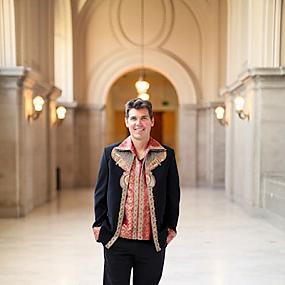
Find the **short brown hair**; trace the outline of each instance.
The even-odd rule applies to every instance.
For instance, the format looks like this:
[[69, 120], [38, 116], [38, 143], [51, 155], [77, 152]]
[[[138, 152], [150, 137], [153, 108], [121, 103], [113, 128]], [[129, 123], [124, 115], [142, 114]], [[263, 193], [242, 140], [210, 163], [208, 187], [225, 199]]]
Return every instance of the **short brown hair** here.
[[136, 99], [129, 100], [125, 105], [125, 117], [128, 118], [129, 116], [129, 111], [132, 109], [137, 109], [135, 110], [142, 109], [147, 109], [150, 117], [152, 120], [153, 116], [152, 105], [150, 101], [146, 100], [142, 100], [141, 98], [134, 98]]

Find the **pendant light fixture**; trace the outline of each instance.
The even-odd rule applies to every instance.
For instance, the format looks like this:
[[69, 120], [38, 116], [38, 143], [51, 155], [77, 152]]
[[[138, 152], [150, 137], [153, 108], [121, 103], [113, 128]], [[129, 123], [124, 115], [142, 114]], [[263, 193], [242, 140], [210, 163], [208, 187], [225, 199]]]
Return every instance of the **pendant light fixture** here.
[[135, 85], [136, 88], [138, 93], [138, 97], [144, 100], [149, 100], [149, 94], [147, 94], [148, 88], [149, 90], [150, 84], [146, 81], [145, 80], [144, 59], [144, 0], [141, 0], [141, 17], [140, 21], [141, 27], [140, 52], [141, 62], [141, 66], [139, 78]]

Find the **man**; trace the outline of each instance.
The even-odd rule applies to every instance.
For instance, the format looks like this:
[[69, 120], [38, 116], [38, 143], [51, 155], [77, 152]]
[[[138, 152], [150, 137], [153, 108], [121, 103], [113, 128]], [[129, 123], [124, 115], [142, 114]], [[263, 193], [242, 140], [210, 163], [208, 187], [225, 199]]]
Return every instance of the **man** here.
[[104, 285], [129, 285], [131, 270], [133, 268], [133, 285], [154, 285], [159, 283], [162, 273], [166, 246], [176, 235], [176, 226], [178, 221], [180, 193], [179, 180], [174, 151], [170, 148], [162, 145], [150, 137], [151, 129], [154, 125], [154, 121], [151, 102], [140, 99], [135, 99], [128, 102], [125, 106], [125, 123], [131, 135], [122, 142], [105, 148], [102, 159], [95, 192], [95, 221], [93, 225], [93, 230], [96, 241], [101, 242], [104, 246]]

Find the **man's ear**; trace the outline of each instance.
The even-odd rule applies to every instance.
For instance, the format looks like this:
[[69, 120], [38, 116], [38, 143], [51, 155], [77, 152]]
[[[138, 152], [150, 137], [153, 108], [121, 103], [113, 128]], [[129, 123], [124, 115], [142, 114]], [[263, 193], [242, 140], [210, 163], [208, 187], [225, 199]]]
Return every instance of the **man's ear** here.
[[151, 127], [155, 126], [154, 125], [154, 118], [153, 116], [151, 120], [152, 124], [151, 122]]

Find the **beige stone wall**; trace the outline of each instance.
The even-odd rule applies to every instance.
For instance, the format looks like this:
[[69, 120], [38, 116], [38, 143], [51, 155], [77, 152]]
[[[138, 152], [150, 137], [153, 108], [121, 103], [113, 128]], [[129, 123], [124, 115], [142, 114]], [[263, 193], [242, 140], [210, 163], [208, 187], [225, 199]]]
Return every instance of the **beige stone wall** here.
[[[284, 201], [285, 193], [284, 182], [285, 165], [281, 159], [284, 155], [284, 132], [282, 110], [284, 102], [284, 1], [262, 1], [256, 0], [248, 1], [230, 0], [228, 4], [228, 34], [227, 87], [221, 91], [225, 96], [227, 111], [227, 118], [229, 125], [226, 129], [226, 191], [232, 200], [240, 202], [246, 208], [250, 210], [263, 209], [262, 213], [266, 215], [269, 211], [284, 217]], [[234, 98], [239, 95], [243, 96], [246, 102], [244, 111], [250, 115], [249, 120], [241, 120], [235, 112]]]
[[[0, 216], [17, 217], [24, 215], [37, 206], [42, 204], [56, 196], [56, 136], [52, 119], [55, 102], [60, 92], [54, 88], [54, 7], [54, 1], [15, 0], [17, 1], [5, 1], [5, 5], [0, 7], [6, 9], [4, 21], [0, 22], [1, 30], [8, 31], [1, 34], [1, 43], [10, 44], [11, 52], [1, 55], [1, 65], [0, 72], [1, 90], [0, 94], [2, 115], [1, 123], [6, 126], [1, 134], [1, 147], [4, 151], [1, 155], [0, 171], [1, 175]], [[45, 101], [43, 112], [36, 121], [30, 120], [28, 123], [26, 113], [28, 100], [24, 95], [27, 90], [34, 97], [39, 94]], [[9, 163], [2, 163], [8, 159], [7, 154], [9, 155]], [[24, 66], [27, 68], [15, 67], [17, 66]], [[8, 125], [10, 130], [6, 132]], [[13, 61], [13, 52], [15, 56]]]
[[72, 19], [71, 0], [54, 0], [54, 81], [56, 86], [62, 90], [61, 96], [57, 101], [64, 102], [73, 102], [73, 44], [72, 40], [73, 38]]
[[[55, 164], [62, 169], [62, 184], [66, 187], [91, 185], [96, 176], [102, 145], [114, 142], [125, 130], [121, 127], [118, 135], [114, 122], [116, 118], [115, 112], [120, 110], [126, 100], [135, 96], [135, 91], [130, 83], [121, 81], [119, 87], [124, 89], [124, 96], [117, 96], [116, 80], [124, 75], [141, 67], [140, 51], [139, 18], [138, 1], [123, 1], [121, 7], [118, 6], [119, 1], [53, 1], [15, 0], [16, 59], [17, 65], [25, 65], [37, 73], [37, 80], [52, 85], [55, 81], [63, 90], [63, 97], [65, 101], [73, 102], [71, 72], [74, 67], [74, 77], [75, 96], [79, 103], [79, 107], [68, 113], [66, 121], [54, 132], [39, 123], [35, 124], [35, 131], [25, 134], [38, 151], [37, 139], [34, 133], [40, 136], [43, 154], [40, 158], [31, 154], [33, 164], [40, 168], [40, 160], [48, 160], [47, 167], [54, 176], [54, 171], [51, 166]], [[156, 72], [156, 76], [151, 76], [151, 93], [154, 109], [163, 113], [163, 132], [165, 143], [176, 148], [181, 165], [187, 166], [187, 159], [192, 158], [191, 164], [194, 169], [197, 131], [196, 126], [197, 113], [178, 113], [193, 104], [217, 100], [217, 91], [225, 78], [226, 22], [227, 17], [223, 16], [227, 9], [226, 0], [198, 1], [191, 0], [163, 1], [152, 1], [146, 0], [145, 45], [146, 68]], [[50, 161], [47, 154], [56, 147], [55, 140], [58, 146], [57, 150], [58, 160]], [[186, 167], [183, 171], [183, 177], [191, 180], [191, 185], [195, 184], [195, 172], [188, 176]], [[111, 78], [105, 71], [111, 66], [119, 72]], [[99, 93], [96, 88], [98, 81], [104, 88]], [[45, 199], [42, 194], [36, 194], [38, 202]], [[72, 43], [74, 48], [74, 66], [71, 57]], [[164, 74], [164, 82], [157, 84], [161, 79], [157, 74]], [[38, 181], [34, 181], [35, 187], [42, 187]], [[71, 45], [71, 34], [73, 26], [74, 37]], [[53, 180], [46, 183], [55, 185]], [[121, 52], [129, 58], [120, 56]], [[71, 11], [73, 24], [71, 28]], [[44, 177], [39, 174], [41, 182]], [[128, 60], [133, 63], [128, 66]], [[124, 85], [130, 87], [127, 91]], [[167, 100], [168, 105], [163, 104]]]
[[[150, 87], [150, 93], [155, 110], [175, 112], [176, 124], [176, 131], [170, 135], [170, 131], [166, 130], [166, 141], [173, 141], [177, 151], [178, 160], [182, 169], [185, 185], [196, 185], [196, 140], [197, 134], [196, 124], [197, 114], [179, 114], [180, 110], [190, 107], [195, 109], [194, 104], [217, 101], [219, 88], [225, 84], [226, 71], [227, 7], [227, 1], [211, 0], [213, 1], [176, 0], [178, 1], [145, 1], [145, 37], [144, 62], [146, 68], [164, 76], [172, 84], [171, 88], [166, 88], [167, 92], [163, 92], [170, 103], [167, 107], [161, 104], [163, 100], [161, 90]], [[78, 7], [75, 18], [75, 39], [74, 43], [75, 61], [75, 98], [80, 103], [94, 105], [99, 108], [106, 108], [106, 130], [108, 143], [116, 141], [123, 131], [122, 126], [117, 134], [114, 128], [114, 110], [122, 111], [122, 106], [127, 100], [136, 96], [133, 84], [138, 79], [135, 75], [133, 79], [125, 77], [131, 72], [141, 67], [140, 48], [140, 20], [139, 0], [133, 1], [117, 1], [100, 1], [86, 2]], [[188, 175], [188, 160], [192, 158], [191, 165], [195, 170]], [[149, 77], [150, 81], [156, 78]], [[111, 103], [110, 98], [115, 98]]]
[[94, 187], [98, 175], [100, 159], [102, 155], [103, 147], [110, 143], [108, 140], [110, 126], [108, 126], [108, 117], [106, 114], [106, 109], [97, 109], [97, 108], [84, 105], [77, 106], [67, 107], [68, 109], [67, 116], [63, 123], [56, 129], [57, 133], [57, 162], [56, 166], [60, 168], [61, 176], [61, 187], [64, 189], [68, 188], [89, 187]]
[[[145, 72], [145, 79], [150, 83], [150, 87], [148, 91], [153, 107], [154, 111], [162, 111], [173, 110], [177, 109], [178, 103], [178, 99], [177, 94], [175, 89], [169, 80], [162, 75], [152, 70], [146, 69]], [[109, 95], [107, 99], [113, 101], [107, 103], [109, 108], [111, 107], [115, 110], [124, 110], [125, 103], [129, 100], [137, 97], [137, 92], [135, 88], [135, 84], [138, 79], [140, 75], [140, 70], [136, 70], [125, 74], [122, 76], [113, 84]], [[167, 105], [163, 105], [164, 101], [167, 101]]]
[[197, 185], [203, 187], [224, 188], [225, 166], [225, 127], [223, 126], [215, 119], [214, 112], [215, 105], [208, 105], [204, 106], [200, 106], [197, 111], [197, 157]]
[[16, 131], [18, 128], [18, 116], [14, 115], [19, 113], [20, 106], [18, 101], [19, 99], [15, 91], [17, 87], [15, 79], [11, 78], [5, 80], [0, 76], [0, 123], [1, 127], [0, 138], [1, 147], [0, 148], [0, 162], [1, 160], [0, 169], [0, 195], [1, 199], [0, 204], [0, 215], [3, 216], [6, 212], [6, 215], [12, 215], [16, 216], [18, 209], [14, 208], [18, 205], [19, 189], [17, 181], [19, 173], [19, 167], [17, 161], [18, 155], [18, 139]]
[[283, 0], [282, 4], [281, 21], [282, 26], [281, 27], [281, 65], [284, 66], [285, 66], [285, 3]]
[[[145, 1], [145, 57], [151, 49], [168, 56], [184, 67], [196, 86], [198, 100], [213, 101], [217, 100], [218, 90], [225, 78], [226, 22], [226, 1], [220, 1], [214, 0], [210, 2], [189, 0], [187, 1], [175, 1], [171, 2], [163, 1]], [[85, 102], [88, 96], [92, 103], [92, 95], [93, 89], [89, 90], [92, 81], [100, 80], [101, 74], [95, 73], [103, 67], [111, 56], [121, 51], [128, 51], [136, 53], [138, 57], [136, 68], [140, 67], [141, 63], [139, 57], [140, 50], [138, 46], [140, 42], [140, 26], [139, 21], [140, 17], [139, 2], [135, 1], [124, 1], [120, 7], [117, 2], [105, 1], [90, 3], [83, 7], [75, 20], [78, 24], [75, 33], [78, 37], [74, 52], [78, 55], [76, 63], [77, 70], [76, 77], [76, 101]], [[148, 61], [147, 66], [151, 68], [152, 63]], [[166, 70], [157, 70], [163, 74]], [[78, 59], [84, 55], [84, 60]]]
[[227, 43], [228, 39], [228, 21], [229, 17], [228, 12], [228, 4], [226, 4], [230, 1], [219, 1], [219, 12], [218, 10], [219, 16], [219, 39], [218, 43], [219, 45], [218, 49], [219, 53], [218, 58], [219, 56], [219, 64], [218, 62], [219, 68], [219, 73], [218, 71], [219, 77], [219, 81], [218, 88], [220, 88], [226, 84], [227, 74], [227, 55], [228, 47]]
[[[50, 100], [55, 100], [56, 96], [50, 94], [51, 86], [48, 88], [40, 82], [36, 81], [31, 74], [20, 68], [0, 69], [0, 94], [1, 122], [3, 129], [1, 127], [0, 142], [1, 146], [0, 183], [0, 217], [19, 217], [25, 215], [35, 207], [42, 204], [56, 196], [55, 165], [55, 149], [56, 151], [54, 127], [51, 123], [49, 104]], [[38, 119], [28, 121], [25, 112], [25, 107], [28, 101], [24, 95], [27, 90], [31, 90], [34, 96], [41, 95], [45, 100], [44, 108]]]
[[90, 161], [89, 152], [91, 151], [90, 140], [90, 135], [89, 131], [90, 127], [89, 110], [86, 108], [81, 108], [76, 110], [75, 115], [74, 130], [75, 128], [75, 183], [74, 185], [78, 187], [85, 187], [90, 185], [90, 181], [89, 177], [90, 175], [90, 170], [89, 165]]
[[54, 1], [52, 0], [41, 1], [29, 0], [15, 0], [15, 17], [16, 39], [16, 65], [21, 66], [30, 67], [40, 75], [42, 81], [53, 84], [54, 80], [54, 12]]
[[[276, 68], [258, 68], [248, 72], [238, 79], [240, 83], [233, 88], [228, 90], [227, 96], [228, 100], [229, 124], [227, 128], [226, 177], [226, 191], [230, 198], [239, 202], [246, 208], [252, 211], [254, 209], [266, 209], [274, 212], [274, 204], [277, 210], [278, 214], [285, 218], [283, 211], [279, 211], [284, 205], [285, 189], [282, 185], [285, 175], [285, 164], [283, 159], [285, 146], [284, 135], [284, 117], [283, 113], [284, 103], [284, 90], [285, 86], [284, 75], [284, 69]], [[250, 116], [250, 120], [241, 120], [231, 106], [235, 97], [237, 94], [243, 96], [246, 100], [246, 106], [245, 110]], [[275, 186], [280, 183], [280, 187]]]
[[227, 84], [229, 85], [237, 79], [240, 74], [249, 68], [260, 67], [278, 67], [280, 64], [280, 54], [283, 54], [280, 43], [283, 37], [281, 30], [282, 8], [282, 1], [277, 1], [255, 0], [251, 1], [241, 0], [232, 0], [228, 2], [228, 34], [227, 77]]
[[75, 130], [74, 115], [75, 111], [74, 108], [68, 108], [66, 117], [64, 121], [61, 125], [56, 128], [57, 146], [56, 152], [57, 156], [57, 160], [56, 165], [60, 170], [60, 180], [62, 188], [73, 188], [75, 184], [74, 182], [75, 176], [76, 165], [75, 156]]
[[11, 67], [16, 65], [16, 60], [15, 27], [15, 21], [14, 0], [1, 0], [0, 3], [0, 67]]

